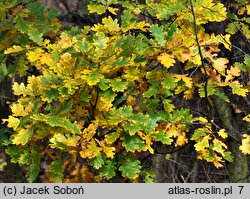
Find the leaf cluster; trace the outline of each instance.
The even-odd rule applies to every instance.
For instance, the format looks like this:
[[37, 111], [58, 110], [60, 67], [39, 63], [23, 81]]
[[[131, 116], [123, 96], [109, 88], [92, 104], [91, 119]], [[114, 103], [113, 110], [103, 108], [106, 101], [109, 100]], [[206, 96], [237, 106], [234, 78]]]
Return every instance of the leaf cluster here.
[[[68, 30], [59, 30], [60, 25], [56, 18], [56, 11], [46, 11], [39, 3], [29, 3], [25, 6], [14, 3], [0, 3], [2, 21], [0, 27], [7, 34], [1, 33], [0, 49], [2, 53], [1, 76], [13, 74], [7, 61], [10, 56], [16, 56], [13, 70], [21, 75], [27, 72], [29, 65], [39, 70], [39, 75], [29, 75], [25, 83], [13, 83], [13, 92], [19, 99], [11, 105], [12, 114], [4, 122], [16, 132], [9, 139], [11, 143], [6, 151], [12, 158], [12, 162], [28, 165], [27, 177], [30, 182], [34, 181], [39, 174], [41, 158], [49, 157], [51, 161], [47, 174], [51, 182], [87, 182], [111, 180], [119, 173], [124, 179], [136, 182], [142, 179], [147, 182], [152, 182], [154, 177], [152, 171], [144, 167], [141, 161], [143, 154], [155, 154], [155, 143], [177, 147], [184, 146], [192, 140], [199, 159], [214, 163], [214, 167], [222, 167], [224, 162], [233, 160], [226, 144], [228, 135], [224, 129], [215, 129], [210, 118], [197, 117], [190, 113], [190, 108], [177, 106], [174, 99], [180, 97], [187, 101], [195, 97], [206, 99], [216, 95], [229, 103], [229, 99], [220, 88], [229, 88], [231, 93], [245, 98], [250, 90], [239, 81], [240, 73], [249, 72], [249, 58], [247, 54], [243, 62], [229, 65], [229, 59], [218, 56], [221, 43], [226, 49], [231, 50], [230, 38], [234, 33], [230, 24], [226, 35], [216, 35], [206, 33], [203, 25], [212, 22], [220, 22], [226, 20], [227, 12], [223, 4], [210, 0], [192, 1], [196, 17], [197, 33], [194, 28], [190, 2], [181, 0], [160, 1], [148, 0], [144, 3], [138, 3], [134, 1], [94, 0], [87, 5], [88, 12], [97, 14], [110, 13], [118, 18], [107, 16], [103, 17], [100, 23], [80, 29], [73, 27]], [[249, 137], [245, 134], [241, 148], [242, 152], [249, 154]], [[208, 64], [204, 65], [202, 58], [207, 60]], [[119, 7], [123, 13], [118, 16]], [[242, 19], [244, 24], [250, 22]], [[199, 55], [199, 47], [203, 56]], [[200, 41], [197, 45], [196, 38]], [[177, 67], [182, 67], [180, 72]]]

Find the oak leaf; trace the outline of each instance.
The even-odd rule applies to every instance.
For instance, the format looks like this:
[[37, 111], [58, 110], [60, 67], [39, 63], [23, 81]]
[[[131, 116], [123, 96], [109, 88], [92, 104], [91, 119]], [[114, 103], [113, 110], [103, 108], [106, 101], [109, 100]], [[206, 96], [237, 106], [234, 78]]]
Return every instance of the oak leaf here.
[[175, 61], [174, 56], [166, 53], [162, 53], [162, 54], [157, 57], [157, 58], [164, 67], [168, 68], [174, 65]]
[[225, 129], [222, 129], [218, 131], [218, 135], [223, 138], [227, 138], [228, 136], [226, 132], [225, 133]]
[[13, 140], [13, 144], [20, 145], [18, 144], [24, 145], [29, 141], [33, 134], [33, 131], [29, 128], [25, 129], [20, 129], [16, 135], [15, 133]]
[[239, 148], [242, 152], [244, 154], [250, 154], [250, 135], [244, 134], [243, 135], [242, 144]]
[[213, 66], [217, 71], [221, 72], [225, 71], [225, 70], [227, 67], [227, 65], [225, 64], [229, 63], [229, 60], [225, 58], [216, 58], [218, 59], [211, 60]]

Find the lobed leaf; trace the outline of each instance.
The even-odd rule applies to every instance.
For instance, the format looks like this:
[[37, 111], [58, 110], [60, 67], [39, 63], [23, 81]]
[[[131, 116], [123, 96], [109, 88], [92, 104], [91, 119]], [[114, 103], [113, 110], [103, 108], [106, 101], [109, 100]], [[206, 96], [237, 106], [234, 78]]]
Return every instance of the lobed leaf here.
[[138, 160], [136, 160], [129, 158], [128, 157], [127, 161], [126, 161], [117, 169], [122, 172], [122, 176], [125, 177], [126, 177], [133, 180], [136, 179], [141, 171], [140, 161]]
[[72, 123], [69, 119], [65, 118], [57, 117], [59, 116], [49, 115], [45, 115], [33, 114], [33, 116], [31, 118], [36, 121], [42, 121], [48, 124], [52, 127], [61, 127], [69, 131], [70, 133], [75, 134], [80, 134], [81, 132], [80, 128], [79, 127], [76, 122]]

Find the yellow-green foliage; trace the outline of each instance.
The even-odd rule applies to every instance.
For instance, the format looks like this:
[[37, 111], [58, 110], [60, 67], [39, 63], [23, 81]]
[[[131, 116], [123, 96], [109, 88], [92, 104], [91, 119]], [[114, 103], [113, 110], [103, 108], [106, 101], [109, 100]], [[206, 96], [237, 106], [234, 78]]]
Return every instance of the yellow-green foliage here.
[[[160, 1], [146, 0], [146, 3], [139, 4], [134, 1], [100, 1], [91, 1], [87, 7], [89, 12], [98, 14], [111, 13], [115, 17], [118, 9], [114, 5], [119, 4], [124, 9], [119, 20], [110, 16], [103, 17], [101, 23], [81, 28], [73, 28], [59, 32], [56, 28], [56, 36], [45, 38], [47, 30], [39, 29], [29, 14], [33, 12], [33, 4], [20, 11], [23, 22], [16, 23], [15, 27], [29, 40], [25, 45], [20, 42], [4, 50], [4, 55], [19, 55], [20, 59], [15, 66], [23, 68], [24, 64], [34, 66], [41, 74], [37, 76], [31, 75], [27, 77], [27, 83], [13, 83], [13, 92], [19, 99], [11, 105], [12, 114], [9, 118], [4, 120], [16, 132], [10, 137], [11, 143], [6, 151], [12, 158], [13, 162], [28, 165], [28, 175], [29, 182], [35, 180], [39, 173], [39, 166], [41, 159], [47, 156], [52, 160], [48, 170], [50, 181], [56, 182], [83, 181], [99, 181], [103, 179], [112, 179], [119, 170], [123, 177], [135, 181], [142, 175], [148, 182], [152, 181], [153, 174], [149, 171], [144, 169], [139, 160], [140, 153], [154, 153], [153, 144], [157, 141], [166, 145], [183, 146], [192, 140], [199, 159], [211, 162], [217, 167], [221, 167], [225, 161], [232, 161], [232, 157], [225, 142], [228, 136], [224, 129], [215, 130], [209, 118], [199, 117], [194, 117], [188, 108], [177, 108], [173, 102], [173, 96], [179, 96], [187, 100], [191, 99], [197, 90], [201, 99], [216, 95], [228, 101], [228, 97], [220, 93], [218, 88], [225, 87], [231, 88], [232, 93], [244, 97], [249, 93], [249, 88], [245, 88], [237, 79], [241, 72], [249, 72], [249, 56], [246, 56], [245, 61], [237, 66], [228, 66], [229, 60], [218, 56], [219, 44], [223, 44], [226, 49], [231, 50], [230, 36], [234, 33], [231, 24], [228, 29], [228, 33], [224, 35], [209, 34], [205, 32], [203, 25], [209, 22], [220, 22], [226, 20], [227, 12], [223, 4], [210, 0], [189, 1], [185, 0], [164, 0]], [[46, 18], [49, 14], [41, 8], [41, 12], [33, 13], [41, 25], [48, 23], [52, 26], [58, 27], [56, 19], [48, 22]], [[249, 154], [249, 138], [245, 136], [243, 142], [242, 151]], [[174, 73], [172, 69], [179, 63], [185, 66], [180, 73]], [[199, 46], [203, 57], [211, 63], [203, 66], [199, 50]], [[192, 3], [196, 19], [196, 32], [190, 3]], [[149, 20], [144, 15], [151, 15], [156, 21]], [[195, 125], [196, 129], [191, 131], [192, 123], [200, 124]], [[245, 24], [249, 23], [249, 19], [240, 23]], [[26, 31], [25, 25], [29, 27]], [[196, 35], [199, 42], [198, 46]]]

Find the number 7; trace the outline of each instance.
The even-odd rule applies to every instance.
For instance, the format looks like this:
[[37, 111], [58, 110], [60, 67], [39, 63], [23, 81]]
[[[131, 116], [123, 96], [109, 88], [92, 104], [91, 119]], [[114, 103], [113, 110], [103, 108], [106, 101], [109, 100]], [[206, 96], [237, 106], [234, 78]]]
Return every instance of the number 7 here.
[[240, 190], [239, 194], [241, 194], [244, 187], [245, 186], [237, 186], [241, 189]]

